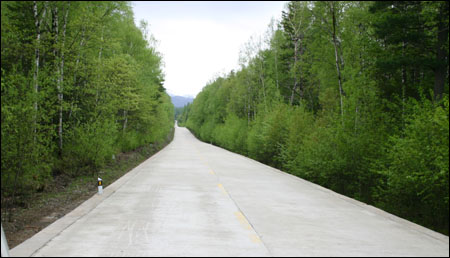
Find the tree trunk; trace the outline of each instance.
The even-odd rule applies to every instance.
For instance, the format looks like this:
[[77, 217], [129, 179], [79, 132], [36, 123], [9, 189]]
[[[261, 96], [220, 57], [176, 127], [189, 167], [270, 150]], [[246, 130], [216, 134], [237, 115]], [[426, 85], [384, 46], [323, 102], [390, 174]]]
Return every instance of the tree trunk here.
[[[60, 60], [59, 75], [57, 88], [58, 88], [59, 111], [59, 123], [58, 127], [59, 145], [59, 151], [62, 155], [63, 141], [63, 92], [64, 70], [64, 53], [66, 29], [67, 22], [67, 18], [70, 5], [70, 2], [68, 2], [68, 6], [66, 7], [63, 25], [62, 37], [62, 41], [60, 51], [60, 56], [61, 54]], [[64, 13], [64, 8], [63, 11]]]
[[275, 46], [274, 50], [275, 52], [275, 66], [276, 82], [277, 90], [279, 90], [279, 84], [278, 69], [278, 64], [277, 66], [278, 62], [277, 57], [278, 56], [277, 47], [279, 46]]
[[123, 112], [124, 119], [123, 128], [123, 132], [124, 134], [127, 126], [127, 120], [128, 120], [127, 116], [127, 112], [125, 109]]
[[264, 79], [264, 74], [263, 59], [260, 60], [260, 65], [259, 78], [261, 82], [263, 90], [263, 94], [264, 102], [265, 111], [267, 111], [267, 110], [266, 93]]
[[[81, 38], [80, 43], [80, 49], [77, 55], [77, 58], [74, 71], [74, 78], [73, 80], [74, 86], [77, 86], [77, 76], [78, 68], [81, 57], [81, 50], [84, 45], [85, 35], [85, 26], [83, 25]], [[77, 100], [77, 89], [74, 94], [74, 98], [72, 101], [68, 119], [70, 119], [73, 112], [73, 108], [74, 104]]]
[[299, 40], [298, 37], [296, 37], [294, 43], [294, 80], [294, 85], [291, 92], [290, 103], [291, 107], [293, 105], [294, 97], [295, 92], [297, 87], [297, 71], [296, 73], [298, 58], [298, 44]]
[[[102, 53], [103, 47], [103, 33], [104, 29], [102, 24], [101, 39], [101, 43], [99, 53], [99, 63], [101, 64]], [[100, 82], [97, 82], [96, 85], [96, 107], [98, 104], [99, 97], [99, 93], [98, 84]]]
[[[35, 93], [37, 94], [39, 89], [38, 82], [39, 61], [39, 55], [40, 35], [40, 23], [38, 15], [37, 4], [36, 0], [34, 2], [33, 9], [34, 11], [35, 25], [37, 37], [36, 38], [35, 57], [35, 68], [33, 76], [34, 86]], [[35, 100], [34, 107], [35, 111], [37, 111], [37, 100]], [[34, 122], [36, 123], [36, 116]]]
[[332, 19], [333, 29], [332, 33], [333, 41], [335, 52], [335, 57], [336, 67], [338, 75], [339, 90], [340, 100], [340, 105], [341, 113], [342, 119], [344, 114], [343, 103], [343, 97], [345, 94], [342, 87], [341, 75], [339, 63], [339, 57], [337, 44], [336, 33], [336, 18], [335, 11], [334, 2], [330, 2], [330, 11], [332, 15]]
[[[56, 72], [56, 80], [58, 103], [61, 109], [61, 72], [61, 68], [60, 63], [58, 63], [58, 51], [59, 29], [59, 25], [58, 8], [59, 7], [55, 6], [52, 9], [52, 23], [53, 45], [53, 49], [54, 65]], [[60, 157], [62, 154], [62, 130], [61, 117], [59, 117], [58, 130], [58, 150]]]
[[[406, 70], [404, 64], [402, 66], [402, 119], [403, 129], [405, 126], [405, 114], [406, 96]], [[402, 43], [402, 58], [404, 59], [406, 44], [404, 40]], [[403, 31], [404, 33], [404, 30]]]
[[[56, 6], [54, 6], [52, 10], [52, 25], [53, 43], [53, 55], [56, 61], [56, 59], [57, 55], [57, 46], [59, 33], [58, 26], [58, 7]], [[55, 60], [55, 64], [56, 62]]]
[[[35, 67], [33, 77], [34, 88], [36, 97], [36, 99], [34, 102], [34, 107], [35, 111], [34, 118], [34, 141], [36, 140], [37, 124], [37, 118], [38, 102], [37, 97], [39, 90], [38, 78], [39, 70], [40, 47], [40, 40], [41, 34], [40, 29], [42, 20], [39, 19], [38, 11], [37, 7], [37, 3], [38, 2], [34, 1], [33, 8], [35, 21], [36, 37], [35, 55], [35, 59], [34, 63]], [[42, 19], [45, 17], [46, 11], [46, 6], [44, 6], [43, 12]]]
[[448, 8], [449, 2], [444, 2], [446, 3], [441, 3], [440, 14], [440, 19], [438, 23], [438, 27], [436, 47], [436, 58], [438, 65], [435, 70], [434, 95], [435, 99], [437, 100], [441, 99], [444, 92], [445, 79], [447, 72], [447, 66], [445, 60], [448, 56], [445, 50], [446, 41], [448, 33], [448, 28], [443, 21], [446, 16], [448, 19]]
[[[299, 66], [299, 79], [298, 84], [300, 100], [302, 100], [304, 97], [304, 92], [303, 77], [302, 66]], [[302, 62], [303, 52], [304, 54], [303, 49], [301, 43], [303, 38], [301, 36], [300, 40], [300, 44], [299, 48], [300, 60], [298, 61]]]

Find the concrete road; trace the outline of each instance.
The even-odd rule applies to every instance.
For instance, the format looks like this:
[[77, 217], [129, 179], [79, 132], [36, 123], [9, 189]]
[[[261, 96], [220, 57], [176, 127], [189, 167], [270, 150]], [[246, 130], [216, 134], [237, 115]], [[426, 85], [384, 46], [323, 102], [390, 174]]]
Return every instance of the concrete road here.
[[445, 236], [293, 176], [247, 158], [199, 141], [187, 129], [176, 127], [174, 141], [164, 149], [106, 188], [102, 195], [96, 195], [62, 218], [9, 252], [14, 256], [240, 256], [449, 256], [449, 238]]

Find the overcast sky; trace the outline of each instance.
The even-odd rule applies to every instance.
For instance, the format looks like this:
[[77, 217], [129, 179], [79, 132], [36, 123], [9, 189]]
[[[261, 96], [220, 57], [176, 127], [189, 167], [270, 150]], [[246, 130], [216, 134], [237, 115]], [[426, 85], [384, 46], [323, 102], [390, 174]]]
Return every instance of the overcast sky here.
[[136, 25], [141, 20], [147, 21], [149, 25], [148, 29], [158, 42], [156, 49], [162, 54], [164, 63], [165, 87], [170, 94], [184, 96], [194, 96], [199, 93], [206, 83], [219, 74], [227, 73], [232, 69], [239, 69], [239, 52], [252, 36], [256, 37], [264, 35], [272, 18], [279, 19], [284, 6], [286, 2], [276, 1], [271, 2], [265, 1], [257, 2], [253, 1], [247, 2], [236, 1], [232, 2], [180, 1], [159, 1], [147, 2], [137, 1], [132, 3]]

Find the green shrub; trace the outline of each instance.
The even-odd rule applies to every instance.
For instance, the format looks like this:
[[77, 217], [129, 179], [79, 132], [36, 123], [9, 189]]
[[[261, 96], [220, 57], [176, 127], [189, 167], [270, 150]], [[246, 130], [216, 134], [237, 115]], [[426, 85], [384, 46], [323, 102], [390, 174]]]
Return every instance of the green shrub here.
[[78, 171], [85, 169], [95, 169], [100, 167], [116, 153], [116, 146], [115, 146], [117, 131], [116, 124], [111, 120], [95, 120], [75, 127], [67, 136], [68, 140], [64, 152], [64, 163], [67, 163], [66, 168], [73, 176], [76, 173], [80, 172], [85, 175], [86, 171]]
[[407, 123], [403, 134], [395, 135], [390, 138], [388, 152], [383, 172], [387, 178], [387, 184], [384, 189], [381, 198], [386, 208], [401, 216], [407, 217], [417, 222], [421, 222], [427, 226], [438, 229], [447, 229], [444, 233], [448, 234], [449, 210], [449, 106], [448, 96], [438, 105], [426, 99], [420, 102], [412, 101], [411, 105], [412, 113], [406, 118]]

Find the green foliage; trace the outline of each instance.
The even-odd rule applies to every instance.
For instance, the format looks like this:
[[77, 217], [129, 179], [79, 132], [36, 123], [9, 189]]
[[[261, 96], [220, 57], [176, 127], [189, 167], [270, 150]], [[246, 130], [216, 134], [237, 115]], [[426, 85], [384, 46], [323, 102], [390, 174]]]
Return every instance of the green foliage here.
[[[449, 194], [448, 189], [449, 122], [448, 85], [448, 1], [396, 2], [289, 2], [278, 23], [272, 22], [264, 39], [253, 39], [246, 44], [240, 56], [241, 69], [210, 81], [197, 96], [193, 103], [175, 111], [163, 86], [164, 77], [161, 68], [161, 57], [145, 39], [147, 35], [146, 24], [135, 27], [129, 2], [6, 2], [1, 3], [2, 13], [2, 73], [1, 77], [2, 155], [2, 196], [9, 197], [44, 189], [54, 173], [66, 173], [74, 176], [94, 171], [119, 151], [126, 151], [164, 139], [171, 132], [174, 117], [202, 140], [248, 156], [367, 203], [372, 204], [448, 235]], [[58, 13], [58, 29], [52, 24]]]
[[249, 151], [249, 156], [263, 162], [266, 162], [270, 165], [276, 167], [281, 167], [281, 162], [280, 157], [283, 146], [285, 144], [288, 137], [289, 129], [289, 120], [291, 117], [291, 111], [288, 105], [281, 103], [259, 120], [257, 118], [249, 133], [248, 141]]
[[245, 153], [247, 148], [246, 149], [247, 128], [247, 124], [245, 120], [238, 118], [235, 114], [230, 114], [225, 118], [225, 123], [215, 127], [213, 134], [213, 138], [215, 143], [237, 153]]
[[68, 171], [72, 176], [85, 174], [94, 168], [99, 168], [106, 163], [116, 151], [114, 148], [115, 138], [117, 134], [117, 129], [115, 123], [110, 119], [108, 120], [95, 120], [88, 123], [77, 126], [67, 137], [68, 141], [63, 162], [64, 166], [67, 166], [64, 171]]
[[187, 105], [182, 108], [175, 108], [175, 120], [177, 120], [179, 126], [185, 126], [186, 122], [188, 119], [188, 115], [191, 107], [191, 103], [188, 103]]
[[16, 202], [15, 196], [33, 193], [44, 189], [56, 174], [63, 173], [74, 177], [96, 171], [115, 154], [166, 139], [173, 126], [173, 107], [163, 85], [164, 78], [161, 67], [161, 56], [147, 41], [147, 28], [143, 22], [139, 28], [135, 26], [130, 4], [126, 2], [113, 1], [105, 2], [15, 2], [1, 3], [2, 27], [2, 64], [1, 85], [2, 97], [1, 105], [2, 127], [2, 197]]
[[[411, 101], [409, 113], [405, 130], [399, 135], [391, 136], [388, 142], [386, 162], [381, 168], [387, 180], [379, 200], [386, 208], [402, 216], [411, 216], [415, 221], [424, 223], [428, 226], [437, 229], [448, 229], [449, 213], [449, 189], [448, 185], [449, 175], [449, 105], [448, 96], [438, 105], [426, 99], [419, 101]], [[436, 213], [437, 209], [444, 212]]]
[[[183, 110], [181, 121], [200, 139], [248, 156], [351, 197], [382, 208], [448, 235], [448, 96], [448, 43], [448, 2], [326, 2], [289, 3], [275, 29], [272, 22], [264, 40], [269, 45], [265, 50], [261, 46], [261, 40], [250, 40], [240, 57], [241, 69], [215, 79], [207, 84], [189, 107]], [[424, 98], [422, 93], [432, 91], [435, 98]], [[443, 96], [443, 102], [437, 102]]]
[[[2, 122], [1, 137], [2, 147], [1, 151], [2, 171], [2, 193], [6, 195], [29, 194], [36, 190], [43, 189], [50, 179], [51, 171], [53, 160], [51, 153], [53, 149], [50, 143], [52, 135], [51, 131], [53, 127], [45, 124], [38, 124], [34, 127], [35, 112], [33, 108], [33, 96], [28, 87], [29, 83], [25, 77], [19, 74], [5, 75], [2, 70], [1, 93], [2, 112], [1, 115]], [[35, 135], [34, 130], [41, 133]]]

